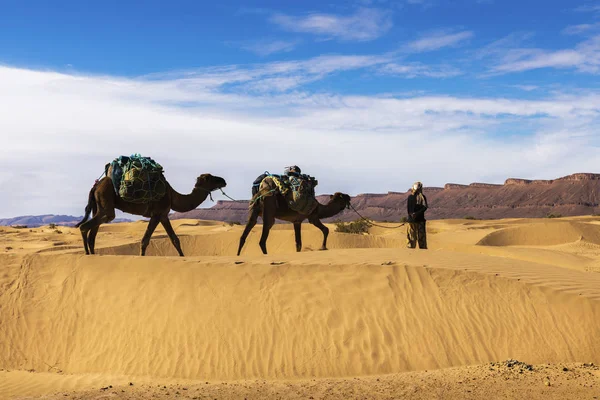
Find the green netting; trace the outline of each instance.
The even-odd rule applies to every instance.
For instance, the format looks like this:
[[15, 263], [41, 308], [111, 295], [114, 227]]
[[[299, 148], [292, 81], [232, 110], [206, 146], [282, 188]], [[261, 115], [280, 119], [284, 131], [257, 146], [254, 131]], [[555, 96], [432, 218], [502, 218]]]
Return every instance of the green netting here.
[[315, 192], [316, 180], [310, 178], [312, 177], [305, 176], [297, 177], [291, 176], [289, 179], [289, 183], [292, 189], [291, 194], [289, 193], [285, 196], [288, 203], [289, 208], [301, 214], [308, 215], [317, 207], [318, 203], [315, 197]]
[[[310, 215], [318, 205], [315, 195], [315, 186], [319, 183], [316, 179], [308, 175], [292, 176], [280, 175], [276, 175], [267, 172], [256, 179], [253, 188], [253, 197], [250, 203], [250, 209], [258, 201], [264, 197], [271, 195], [277, 191], [284, 197], [287, 204], [290, 209], [304, 215]], [[269, 187], [262, 187], [261, 184], [263, 180], [269, 178], [273, 184]]]
[[163, 174], [163, 169], [160, 164], [148, 157], [143, 157], [138, 154], [130, 156], [123, 168], [123, 174], [119, 189], [119, 196], [126, 201], [136, 203], [146, 203], [159, 200], [163, 198], [167, 191], [167, 183]]

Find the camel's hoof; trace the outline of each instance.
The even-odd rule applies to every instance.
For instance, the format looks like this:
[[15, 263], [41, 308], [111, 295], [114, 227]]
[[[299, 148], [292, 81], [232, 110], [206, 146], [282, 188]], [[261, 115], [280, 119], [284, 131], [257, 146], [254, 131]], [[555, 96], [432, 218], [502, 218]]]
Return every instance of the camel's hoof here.
[[329, 250], [325, 247], [322, 247], [318, 250], [323, 251]]

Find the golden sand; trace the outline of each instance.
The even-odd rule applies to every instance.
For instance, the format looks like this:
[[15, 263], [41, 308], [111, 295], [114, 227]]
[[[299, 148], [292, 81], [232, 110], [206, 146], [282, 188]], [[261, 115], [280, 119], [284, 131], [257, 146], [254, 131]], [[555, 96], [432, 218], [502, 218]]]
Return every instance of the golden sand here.
[[[0, 229], [0, 399], [33, 396], [96, 398], [110, 394], [118, 398], [144, 398], [179, 391], [181, 398], [211, 396], [221, 387], [229, 387], [217, 398], [271, 397], [294, 398], [399, 398], [468, 398], [472, 396], [531, 398], [564, 398], [565, 390], [581, 390], [583, 398], [600, 397], [600, 376], [594, 366], [582, 367], [582, 363], [600, 364], [600, 218], [582, 217], [551, 220], [429, 221], [429, 251], [405, 249], [405, 230], [373, 228], [367, 236], [331, 232], [328, 251], [320, 252], [321, 232], [309, 225], [303, 225], [304, 251], [296, 254], [292, 225], [276, 225], [268, 240], [269, 256], [261, 255], [258, 243], [261, 226], [254, 228], [240, 257], [235, 256], [242, 227], [218, 222], [182, 220], [173, 221], [187, 257], [179, 258], [163, 230], [157, 230], [145, 257], [137, 256], [145, 222], [103, 225], [97, 238], [98, 256], [84, 256], [79, 231], [71, 228]], [[513, 368], [488, 367], [489, 363], [513, 358], [536, 365], [534, 371], [512, 374]], [[560, 363], [567, 363], [573, 379], [561, 379]], [[471, 389], [456, 383], [468, 379]], [[474, 387], [470, 377], [481, 380]], [[551, 374], [554, 383], [544, 383]]]

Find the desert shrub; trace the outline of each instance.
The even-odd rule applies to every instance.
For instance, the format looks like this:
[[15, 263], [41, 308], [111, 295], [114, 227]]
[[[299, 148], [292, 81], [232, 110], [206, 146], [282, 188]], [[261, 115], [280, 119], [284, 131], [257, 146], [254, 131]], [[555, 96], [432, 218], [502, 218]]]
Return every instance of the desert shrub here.
[[229, 226], [240, 225], [241, 225], [240, 222], [236, 221], [225, 221], [225, 224]]
[[465, 216], [464, 219], [469, 220], [475, 220], [478, 218], [471, 216]]
[[408, 222], [408, 218], [406, 216], [402, 216], [404, 217], [401, 217], [400, 221], [401, 223], [405, 223]]
[[335, 231], [337, 232], [344, 233], [359, 234], [368, 233], [369, 229], [372, 225], [371, 221], [361, 219], [350, 222], [343, 222], [339, 221], [335, 223], [336, 228]]
[[29, 227], [26, 225], [12, 225], [11, 227], [15, 229], [25, 229]]
[[56, 224], [54, 223], [50, 223], [49, 226], [49, 228], [54, 230], [55, 228], [56, 230]]
[[555, 213], [550, 213], [545, 217], [548, 218], [561, 218], [562, 216], [562, 215], [558, 213], [554, 214]]
[[62, 231], [58, 229], [55, 229], [54, 232], [58, 234], [62, 234]]

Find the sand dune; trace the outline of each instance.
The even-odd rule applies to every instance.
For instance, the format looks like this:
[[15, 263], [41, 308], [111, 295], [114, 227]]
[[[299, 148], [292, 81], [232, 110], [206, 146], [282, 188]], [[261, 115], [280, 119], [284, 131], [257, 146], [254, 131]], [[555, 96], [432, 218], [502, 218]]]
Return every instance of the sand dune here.
[[[134, 378], [139, 382], [170, 382], [229, 381], [263, 379], [273, 383], [301, 379], [375, 376], [473, 365], [514, 358], [532, 363], [600, 362], [600, 273], [600, 228], [593, 217], [561, 220], [437, 221], [429, 224], [430, 251], [404, 249], [404, 230], [373, 228], [370, 235], [330, 234], [329, 252], [317, 251], [323, 236], [316, 228], [306, 225], [303, 230], [304, 252], [296, 253], [291, 225], [280, 225], [271, 233], [268, 244], [271, 255], [263, 256], [258, 248], [259, 225], [249, 237], [241, 258], [234, 256], [242, 227], [216, 222], [176, 221], [186, 258], [178, 258], [163, 230], [156, 233], [146, 258], [137, 256], [145, 222], [103, 226], [97, 241], [99, 256], [83, 256], [77, 230], [62, 227], [60, 234], [45, 228], [18, 231], [1, 228], [0, 245], [5, 250], [0, 256], [0, 369], [12, 371], [0, 375], [0, 392], [10, 397], [97, 388], [109, 377], [119, 386]], [[31, 382], [29, 391], [18, 383]]]
[[570, 221], [556, 222], [550, 223], [546, 222], [534, 223], [511, 228], [502, 229], [491, 233], [478, 242], [479, 245], [494, 246], [545, 246], [584, 241], [596, 244], [600, 244], [600, 229], [596, 226], [590, 224]]

